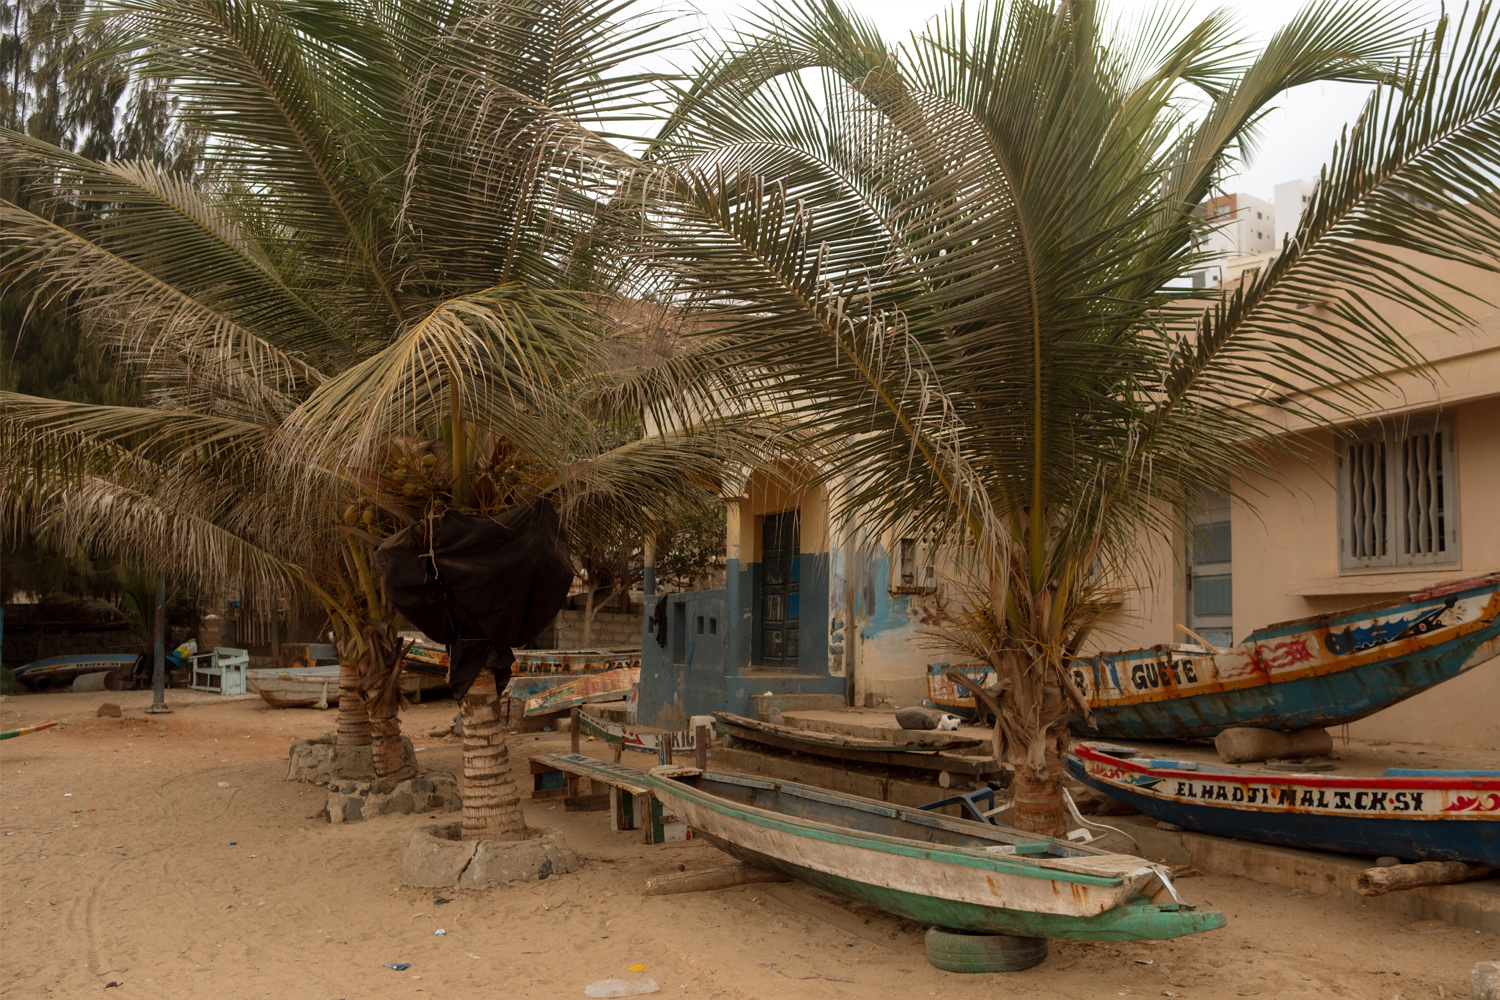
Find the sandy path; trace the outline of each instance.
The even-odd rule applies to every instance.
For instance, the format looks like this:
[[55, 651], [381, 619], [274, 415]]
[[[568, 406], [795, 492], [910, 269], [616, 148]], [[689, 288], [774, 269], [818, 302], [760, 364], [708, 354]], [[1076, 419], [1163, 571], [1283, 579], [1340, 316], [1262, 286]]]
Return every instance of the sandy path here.
[[[388, 817], [336, 827], [315, 819], [323, 789], [283, 780], [287, 742], [332, 728], [334, 713], [268, 709], [258, 702], [168, 697], [179, 711], [163, 718], [141, 714], [150, 693], [25, 695], [0, 705], [5, 729], [49, 718], [71, 720], [65, 728], [0, 743], [0, 997], [86, 997], [120, 982], [118, 997], [316, 998], [582, 997], [584, 986], [642, 963], [662, 986], [661, 996], [745, 998], [1042, 997], [1343, 997], [1375, 1000], [1468, 996], [1468, 971], [1477, 960], [1500, 958], [1500, 939], [1225, 876], [1183, 880], [1188, 899], [1229, 913], [1227, 929], [1174, 942], [1113, 945], [1053, 942], [1050, 960], [1029, 972], [999, 976], [959, 976], [936, 971], [924, 959], [920, 928], [896, 918], [847, 906], [793, 884], [747, 886], [722, 892], [646, 898], [640, 892], [650, 874], [726, 860], [706, 843], [640, 846], [634, 834], [610, 834], [605, 815], [527, 804], [531, 825], [558, 828], [587, 864], [581, 873], [434, 904], [433, 892], [401, 888], [398, 875], [408, 830], [428, 817]], [[414, 737], [453, 715], [451, 701], [414, 707], [405, 724]], [[417, 737], [427, 768], [460, 770], [458, 746]], [[513, 750], [562, 749], [565, 738], [520, 736]], [[94, 708], [108, 697], [128, 706], [123, 719], [93, 719]], [[413, 963], [404, 974], [381, 967], [391, 961]]]

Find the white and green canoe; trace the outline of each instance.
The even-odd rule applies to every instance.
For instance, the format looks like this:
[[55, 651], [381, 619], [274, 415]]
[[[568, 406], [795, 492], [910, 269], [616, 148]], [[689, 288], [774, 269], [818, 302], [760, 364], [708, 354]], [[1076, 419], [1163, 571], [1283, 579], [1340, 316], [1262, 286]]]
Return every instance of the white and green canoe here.
[[1222, 912], [1197, 909], [1179, 898], [1164, 867], [1132, 855], [1116, 854], [1011, 829], [783, 781], [667, 765], [651, 770], [644, 779], [666, 811], [734, 857], [837, 895], [911, 919], [953, 930], [1029, 937], [1092, 940], [1141, 940], [1173, 938], [1225, 926]]

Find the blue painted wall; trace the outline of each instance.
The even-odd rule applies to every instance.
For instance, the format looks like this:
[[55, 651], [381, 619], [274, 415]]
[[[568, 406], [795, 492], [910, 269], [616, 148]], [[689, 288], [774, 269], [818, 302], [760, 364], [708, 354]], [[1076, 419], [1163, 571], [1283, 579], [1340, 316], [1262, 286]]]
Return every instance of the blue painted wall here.
[[[845, 680], [829, 671], [830, 599], [829, 557], [827, 553], [802, 553], [800, 571], [799, 661], [795, 671], [756, 670], [752, 665], [759, 646], [754, 611], [761, 565], [730, 559], [726, 567], [726, 586], [723, 590], [688, 592], [647, 598], [643, 622], [639, 720], [643, 724], [672, 729], [684, 728], [691, 716], [718, 711], [748, 714], [751, 696], [769, 691], [774, 694], [827, 693], [844, 694]], [[668, 601], [668, 642], [663, 648], [647, 627], [659, 600]], [[679, 658], [674, 625], [684, 620], [688, 627]], [[700, 616], [705, 631], [697, 631]]]

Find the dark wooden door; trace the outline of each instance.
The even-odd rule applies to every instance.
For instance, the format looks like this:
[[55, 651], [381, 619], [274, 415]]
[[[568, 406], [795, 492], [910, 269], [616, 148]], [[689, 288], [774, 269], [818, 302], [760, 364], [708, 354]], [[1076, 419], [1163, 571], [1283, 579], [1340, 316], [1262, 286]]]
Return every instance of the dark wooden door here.
[[800, 512], [792, 512], [764, 516], [762, 546], [762, 592], [760, 604], [761, 664], [771, 666], [796, 666], [798, 657], [800, 607], [799, 602], [799, 530]]

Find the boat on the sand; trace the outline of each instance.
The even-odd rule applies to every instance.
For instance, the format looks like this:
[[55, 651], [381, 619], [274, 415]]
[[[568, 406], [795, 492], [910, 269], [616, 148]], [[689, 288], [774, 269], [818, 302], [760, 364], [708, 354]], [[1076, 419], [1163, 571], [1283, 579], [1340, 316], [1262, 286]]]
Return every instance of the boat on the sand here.
[[1169, 645], [1077, 658], [1070, 667], [1071, 677], [1092, 708], [1092, 720], [1074, 716], [1073, 728], [1079, 735], [1120, 739], [1182, 739], [1212, 737], [1233, 725], [1288, 730], [1331, 727], [1358, 720], [1468, 671], [1500, 654], [1500, 572], [1446, 583], [1381, 604], [1282, 623], [1257, 630], [1233, 648], [1217, 651], [1199, 646]]
[[[339, 702], [338, 664], [295, 668], [262, 668], [246, 670], [246, 686], [249, 692], [259, 693], [270, 706], [279, 708], [304, 707], [327, 708]], [[445, 678], [403, 670], [399, 683], [401, 692], [409, 698], [419, 700], [422, 691], [446, 686]]]
[[127, 673], [136, 665], [138, 654], [77, 654], [51, 657], [31, 662], [14, 670], [14, 677], [36, 692], [71, 686], [77, 678], [91, 674], [112, 672]]
[[1135, 856], [1110, 853], [1017, 830], [758, 776], [666, 766], [653, 769], [643, 777], [664, 810], [739, 860], [779, 872], [810, 886], [911, 919], [965, 932], [1085, 940], [1141, 940], [1173, 938], [1224, 926], [1222, 912], [1198, 909], [1178, 898], [1166, 868]]
[[1204, 833], [1294, 847], [1370, 856], [1393, 856], [1408, 861], [1474, 861], [1500, 868], [1500, 771], [1391, 769], [1371, 778], [1320, 773], [1270, 773], [1244, 768], [1141, 756], [1132, 748], [1085, 742], [1073, 747], [1066, 763], [1072, 777], [1159, 820]]

